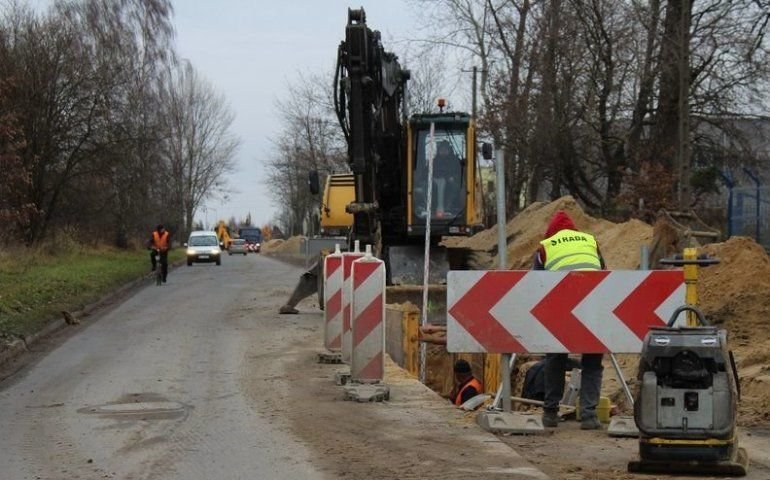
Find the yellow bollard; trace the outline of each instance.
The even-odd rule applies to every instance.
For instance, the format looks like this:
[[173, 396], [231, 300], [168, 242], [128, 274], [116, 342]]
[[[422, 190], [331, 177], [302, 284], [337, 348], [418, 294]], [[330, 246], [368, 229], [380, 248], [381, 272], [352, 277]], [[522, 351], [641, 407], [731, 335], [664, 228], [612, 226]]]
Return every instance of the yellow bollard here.
[[402, 341], [402, 346], [404, 354], [404, 365], [406, 370], [412, 375], [417, 377], [419, 373], [419, 343], [418, 339], [419, 333], [419, 321], [420, 313], [418, 309], [404, 311], [402, 317], [402, 330], [403, 334]]
[[[698, 264], [683, 265], [686, 293], [685, 303], [690, 306], [697, 307], [698, 303], [697, 287], [698, 277]], [[693, 261], [697, 259], [697, 250], [694, 248], [684, 248], [683, 259], [686, 261]], [[687, 327], [693, 327], [698, 326], [698, 321], [694, 312], [689, 311], [686, 313], [687, 317]]]
[[605, 423], [610, 423], [610, 416], [611, 404], [609, 398], [605, 397], [600, 397], [597, 408], [597, 417], [600, 422]]
[[500, 374], [501, 354], [494, 354], [486, 353], [484, 360], [484, 388], [487, 393], [496, 394], [498, 386], [500, 382]]

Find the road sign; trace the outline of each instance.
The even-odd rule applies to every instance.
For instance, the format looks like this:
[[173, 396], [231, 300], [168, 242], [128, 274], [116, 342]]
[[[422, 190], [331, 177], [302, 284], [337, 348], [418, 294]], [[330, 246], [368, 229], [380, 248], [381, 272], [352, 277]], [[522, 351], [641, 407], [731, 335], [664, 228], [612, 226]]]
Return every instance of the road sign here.
[[675, 308], [684, 303], [685, 285], [681, 269], [660, 271], [581, 271], [561, 272], [539, 271], [452, 271], [448, 273], [447, 302], [447, 351], [454, 352], [529, 353], [640, 353], [643, 339], [649, 327], [665, 325]]

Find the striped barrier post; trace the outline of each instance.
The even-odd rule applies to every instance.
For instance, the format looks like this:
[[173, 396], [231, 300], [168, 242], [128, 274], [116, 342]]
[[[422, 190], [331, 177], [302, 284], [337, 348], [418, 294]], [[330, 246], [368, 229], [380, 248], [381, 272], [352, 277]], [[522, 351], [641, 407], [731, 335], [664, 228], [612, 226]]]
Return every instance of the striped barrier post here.
[[352, 320], [351, 324], [352, 338], [351, 381], [355, 383], [377, 383], [382, 382], [384, 375], [384, 361], [385, 339], [384, 329], [385, 307], [385, 263], [371, 254], [371, 246], [367, 245], [367, 250], [365, 256], [355, 261], [352, 266], [352, 295], [351, 302]]
[[360, 244], [357, 239], [354, 243], [354, 252], [343, 252], [343, 276], [342, 305], [342, 361], [349, 364], [351, 360], [352, 348], [351, 319], [350, 305], [352, 289], [351, 274], [353, 262], [364, 255], [360, 250]]
[[324, 316], [323, 340], [325, 351], [318, 353], [318, 363], [335, 364], [342, 363], [341, 351], [342, 337], [342, 322], [343, 258], [339, 244], [335, 244], [335, 252], [325, 256], [322, 261], [322, 269]]
[[324, 273], [324, 315], [325, 319], [324, 338], [324, 345], [326, 349], [332, 352], [338, 352], [341, 350], [342, 338], [342, 297], [343, 275], [342, 260], [343, 256], [338, 243], [336, 244], [334, 253], [327, 255], [324, 259], [323, 271]]

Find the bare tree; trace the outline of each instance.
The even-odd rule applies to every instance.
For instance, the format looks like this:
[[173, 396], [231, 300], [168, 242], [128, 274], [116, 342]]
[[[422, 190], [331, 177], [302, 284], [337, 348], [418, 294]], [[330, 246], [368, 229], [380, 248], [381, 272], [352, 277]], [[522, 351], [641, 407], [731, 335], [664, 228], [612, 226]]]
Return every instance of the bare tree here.
[[[169, 0], [123, 0], [115, 2], [86, 0], [58, 2], [46, 13], [38, 14], [17, 5], [10, 5], [4, 12], [0, 37], [0, 63], [3, 75], [12, 80], [9, 101], [27, 141], [19, 153], [25, 164], [30, 166], [31, 182], [25, 194], [38, 213], [31, 218], [25, 230], [26, 241], [33, 242], [44, 237], [52, 226], [77, 225], [82, 232], [91, 228], [101, 233], [114, 227], [125, 245], [126, 221], [109, 221], [115, 211], [144, 213], [145, 207], [127, 200], [133, 185], [147, 185], [146, 177], [137, 178], [133, 173], [141, 170], [126, 144], [145, 145], [152, 150], [154, 144], [133, 127], [141, 116], [127, 113], [133, 100], [141, 90], [151, 90], [160, 64], [171, 61], [173, 56], [170, 44], [173, 33], [170, 22], [171, 8]], [[146, 194], [133, 192], [130, 196], [134, 199], [148, 198]], [[144, 132], [157, 132], [156, 128], [148, 128]]]
[[[514, 212], [520, 198], [528, 201], [570, 193], [592, 209], [612, 213], [628, 200], [628, 190], [658, 194], [659, 189], [641, 188], [641, 172], [678, 170], [674, 187], [686, 193], [694, 177], [688, 171], [692, 150], [698, 157], [698, 168], [706, 172], [713, 170], [714, 152], [717, 142], [707, 137], [716, 130], [734, 144], [740, 129], [730, 128], [741, 116], [766, 111], [769, 73], [767, 29], [770, 22], [766, 0], [721, 1], [659, 0], [420, 0], [419, 7], [429, 6], [443, 21], [432, 24], [424, 43], [452, 47], [475, 56], [474, 61], [490, 66], [483, 85], [484, 100], [481, 126], [506, 150], [509, 211]], [[667, 199], [655, 198], [656, 204], [671, 205]]]
[[6, 105], [6, 88], [0, 83], [0, 223], [6, 227], [0, 231], [0, 240], [8, 240], [18, 236], [28, 224], [31, 217], [36, 213], [34, 205], [25, 201], [25, 194], [31, 183], [30, 169], [23, 162], [18, 152], [24, 145], [24, 141], [16, 120], [13, 114], [8, 111]]
[[191, 231], [194, 215], [205, 199], [225, 189], [225, 174], [232, 170], [234, 157], [240, 141], [229, 131], [235, 117], [222, 95], [218, 94], [208, 82], [199, 76], [189, 62], [183, 62], [180, 67], [170, 72], [163, 95], [165, 125], [168, 136], [165, 142], [165, 171], [158, 165], [158, 171], [165, 174], [164, 180], [173, 203], [178, 207], [178, 224], [183, 226], [185, 232]]
[[308, 186], [308, 173], [312, 170], [318, 171], [323, 179], [325, 175], [347, 171], [347, 157], [345, 140], [336, 119], [331, 98], [332, 86], [330, 77], [318, 76], [304, 77], [300, 75], [297, 81], [290, 84], [286, 96], [276, 101], [276, 110], [281, 121], [282, 130], [273, 142], [273, 154], [266, 162], [267, 178], [274, 201], [279, 210], [278, 223], [290, 234], [304, 233], [304, 225], [312, 223], [320, 205], [320, 198], [311, 196]]

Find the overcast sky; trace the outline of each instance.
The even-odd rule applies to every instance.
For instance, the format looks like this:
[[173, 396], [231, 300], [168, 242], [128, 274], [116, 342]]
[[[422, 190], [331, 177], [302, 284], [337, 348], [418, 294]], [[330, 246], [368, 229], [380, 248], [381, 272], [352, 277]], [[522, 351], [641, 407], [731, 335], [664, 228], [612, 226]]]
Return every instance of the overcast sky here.
[[199, 212], [198, 218], [211, 224], [218, 218], [244, 218], [250, 211], [254, 222], [259, 225], [273, 220], [274, 208], [263, 180], [263, 161], [271, 154], [270, 138], [279, 130], [273, 101], [286, 94], [286, 84], [294, 79], [299, 72], [316, 73], [331, 72], [335, 64], [337, 47], [344, 36], [348, 7], [365, 7], [369, 27], [382, 31], [385, 46], [398, 52], [398, 48], [389, 44], [414, 35], [416, 23], [405, 0], [357, 0], [353, 3], [337, 0], [289, 0], [279, 1], [257, 0], [174, 0], [174, 22], [177, 32], [177, 49], [181, 57], [188, 59], [228, 100], [235, 113], [234, 132], [241, 138], [242, 144], [236, 158], [236, 171], [228, 177], [232, 191], [228, 201], [208, 201], [207, 210]]

